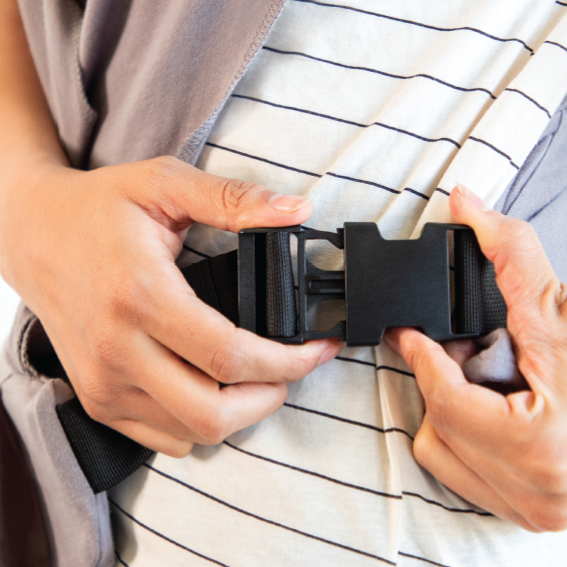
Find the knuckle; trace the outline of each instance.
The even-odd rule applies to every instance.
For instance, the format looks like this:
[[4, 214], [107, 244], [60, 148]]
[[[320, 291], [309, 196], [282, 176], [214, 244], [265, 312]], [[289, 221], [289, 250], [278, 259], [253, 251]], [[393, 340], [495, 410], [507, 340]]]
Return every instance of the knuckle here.
[[447, 413], [451, 410], [447, 408], [447, 400], [444, 392], [442, 388], [438, 386], [432, 386], [428, 391], [425, 401], [427, 412], [433, 425], [438, 429], [443, 430], [447, 425]]
[[419, 465], [420, 465], [427, 470], [429, 470], [432, 459], [432, 451], [431, 444], [427, 436], [426, 436], [421, 429], [416, 436], [414, 440], [413, 447], [413, 453], [415, 458]]
[[533, 228], [525, 221], [506, 216], [499, 216], [499, 225], [498, 236], [493, 245], [486, 250], [487, 256], [492, 257], [497, 273], [501, 271], [507, 260], [508, 252], [511, 248], [517, 249], [529, 250], [539, 241]]
[[118, 396], [115, 388], [104, 377], [97, 373], [87, 375], [83, 375], [80, 382], [81, 403], [87, 412], [87, 405], [91, 406], [93, 412], [99, 411], [97, 409], [112, 406], [116, 401]]
[[537, 238], [533, 229], [530, 224], [525, 221], [511, 217], [503, 216], [500, 219], [500, 237], [505, 243], [513, 242], [519, 239], [523, 241], [530, 240]]
[[156, 285], [159, 281], [159, 274], [146, 274], [142, 277], [135, 272], [131, 273], [121, 273], [108, 283], [104, 292], [106, 297], [110, 315], [119, 321], [126, 320], [139, 325], [141, 314], [146, 311], [151, 304], [152, 290], [155, 292]]
[[543, 532], [556, 532], [565, 530], [567, 527], [567, 507], [564, 502], [558, 504], [553, 501], [545, 500], [543, 502], [537, 499], [530, 503], [530, 509], [524, 514], [525, 518], [533, 529], [530, 531]]
[[[108, 411], [104, 408], [104, 404], [98, 401], [98, 396], [96, 391], [94, 397], [93, 397], [91, 392], [83, 391], [83, 395], [81, 398], [81, 404], [89, 417], [95, 421], [100, 423], [107, 424], [111, 421], [111, 418]], [[102, 397], [106, 400], [105, 396]]]
[[164, 155], [146, 161], [147, 174], [151, 177], [154, 177], [160, 179], [173, 177], [177, 176], [182, 166], [182, 162], [178, 159], [172, 156]]
[[551, 463], [542, 463], [532, 474], [532, 481], [543, 493], [553, 495], [563, 494], [567, 493], [567, 471], [565, 470], [566, 466], [560, 467], [553, 458]]
[[89, 347], [93, 359], [96, 364], [108, 369], [119, 370], [125, 368], [127, 363], [124, 349], [120, 346], [112, 333], [104, 329], [100, 330], [95, 330], [90, 332], [88, 337]]
[[133, 297], [135, 293], [135, 287], [126, 281], [123, 281], [113, 286], [111, 300], [111, 308], [113, 313], [119, 318], [129, 318], [134, 310], [134, 306], [135, 302]]
[[227, 222], [230, 230], [237, 230], [243, 217], [249, 212], [249, 205], [255, 197], [266, 189], [262, 186], [254, 182], [232, 179], [228, 179], [222, 184], [220, 204], [227, 218]]
[[221, 405], [207, 407], [203, 412], [194, 431], [205, 441], [205, 444], [215, 445], [219, 444], [232, 433], [232, 421], [230, 417], [230, 413], [226, 408]]
[[187, 457], [191, 452], [193, 447], [193, 443], [179, 440], [172, 444], [166, 447], [159, 451], [173, 458], [180, 459]]
[[223, 384], [233, 384], [242, 381], [244, 373], [244, 366], [241, 362], [240, 352], [233, 348], [228, 347], [225, 345], [220, 345], [215, 348], [211, 355], [211, 360], [210, 364], [211, 370], [211, 376], [219, 382]]

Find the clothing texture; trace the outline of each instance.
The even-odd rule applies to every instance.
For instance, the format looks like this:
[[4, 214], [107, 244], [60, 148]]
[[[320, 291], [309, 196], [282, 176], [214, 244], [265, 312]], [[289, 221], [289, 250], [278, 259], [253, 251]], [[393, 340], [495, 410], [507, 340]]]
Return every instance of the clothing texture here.
[[[376, 222], [385, 238], [415, 237], [426, 220], [450, 221], [447, 196], [457, 180], [463, 182], [493, 205], [505, 190], [567, 92], [567, 53], [546, 41], [567, 41], [565, 10], [555, 3], [493, 1], [484, 3], [453, 3], [451, 12], [441, 3], [404, 2], [380, 5], [383, 13], [376, 13], [376, 1], [355, 0], [338, 6], [307, 0], [289, 1], [262, 49], [231, 96], [208, 139], [196, 166], [213, 174], [255, 181], [279, 192], [309, 195], [316, 204], [308, 228], [333, 231], [346, 220]], [[218, 563], [233, 566], [307, 564], [311, 566], [392, 564], [461, 566], [563, 564], [567, 534], [534, 536], [463, 501], [418, 466], [412, 455], [412, 442], [423, 419], [423, 402], [413, 376], [401, 358], [383, 344], [378, 349], [345, 349], [338, 358], [291, 387], [285, 407], [260, 423], [234, 435], [217, 447], [197, 447], [182, 461], [159, 455], [109, 493], [116, 527], [118, 561], [132, 567], [145, 567], [160, 561], [172, 566]], [[194, 226], [186, 239], [192, 254], [216, 255], [222, 246], [234, 247], [234, 237], [211, 228]], [[342, 270], [343, 252], [323, 243], [309, 243], [313, 263], [327, 270]], [[326, 329], [344, 317], [344, 312], [324, 320], [324, 303], [317, 324]]]
[[[85, 8], [73, 0], [47, 0], [40, 5], [29, 0], [20, 0], [25, 25], [38, 71], [64, 145], [74, 165], [94, 167], [171, 154], [194, 164], [215, 120], [241, 74], [260, 47], [284, 2], [231, 0], [216, 4], [206, 0], [175, 3], [166, 10], [150, 1], [112, 3], [105, 0], [89, 0]], [[53, 565], [110, 565], [115, 562], [106, 495], [93, 496], [74, 458], [55, 415], [54, 406], [74, 395], [65, 379], [51, 379], [39, 371], [37, 361], [54, 355], [37, 319], [22, 306], [3, 358], [0, 379], [2, 401], [24, 446], [40, 494]], [[566, 237], [562, 221], [567, 210], [566, 174], [567, 130], [562, 105], [499, 203], [507, 213], [529, 220], [538, 232], [557, 272], [564, 281], [567, 276]], [[293, 439], [298, 427], [312, 431], [307, 449], [317, 450], [330, 436], [316, 420], [328, 419], [334, 423], [333, 444], [350, 435], [363, 453], [372, 444], [363, 442], [366, 433], [375, 441], [382, 433], [351, 423], [352, 430], [340, 429], [345, 422], [320, 415], [328, 410], [329, 416], [341, 417], [341, 400], [333, 397], [340, 391], [336, 379], [320, 386], [311, 378], [294, 390], [288, 404], [275, 418], [289, 425], [283, 444]], [[364, 410], [373, 402], [375, 419], [382, 411], [383, 398], [377, 396], [376, 363], [370, 353], [358, 354], [351, 371], [350, 391]], [[220, 452], [231, 462], [232, 470], [243, 470], [237, 463], [255, 458], [262, 467], [282, 467], [237, 450], [254, 440], [266, 425], [260, 424], [256, 430], [246, 431], [218, 449], [200, 447], [193, 455], [203, 463]], [[441, 531], [428, 532], [434, 526], [419, 524], [407, 506], [402, 510], [411, 528], [426, 542], [423, 549], [401, 548], [406, 554], [399, 563], [418, 564], [408, 555], [443, 556]], [[411, 442], [403, 432], [387, 432], [365, 458], [395, 455], [401, 444]], [[217, 537], [224, 541], [245, 519], [251, 529], [247, 537], [258, 537], [256, 519], [235, 510], [223, 526], [217, 526]], [[343, 564], [360, 564], [370, 558], [319, 542], [322, 548], [346, 555]], [[416, 396], [399, 381], [411, 377], [398, 372], [389, 385], [414, 404]], [[319, 405], [310, 412], [291, 405], [310, 390]], [[460, 507], [464, 503], [431, 480], [430, 489]], [[345, 487], [337, 484], [337, 497], [327, 511], [330, 517], [347, 501], [340, 497]], [[361, 492], [357, 504], [365, 510], [381, 495]], [[234, 483], [243, 480], [219, 476], [217, 498]], [[205, 496], [184, 487], [187, 514], [192, 515], [191, 499]], [[174, 482], [147, 468], [133, 482], [155, 474], [153, 482]], [[467, 544], [485, 537], [481, 528], [468, 527]], [[554, 545], [552, 534], [536, 539], [538, 551]], [[446, 526], [451, 530], [457, 513], [439, 508], [439, 514], [447, 514]], [[408, 431], [415, 430], [418, 418], [407, 411], [399, 422], [410, 419]], [[223, 252], [227, 242], [222, 240], [210, 244], [212, 253]], [[493, 542], [486, 538], [487, 565], [492, 564]], [[320, 557], [307, 553], [299, 564], [316, 564]], [[429, 510], [427, 502], [408, 494], [403, 505], [410, 499]], [[349, 461], [346, 455], [334, 456], [338, 467]], [[367, 526], [351, 525], [347, 530], [356, 537], [356, 529], [367, 530]], [[360, 421], [358, 411], [351, 404], [352, 422]], [[290, 498], [294, 486], [283, 485], [285, 498]], [[502, 522], [470, 512], [481, 519], [502, 526]], [[522, 559], [528, 566], [533, 557], [528, 549]], [[378, 524], [376, 531], [392, 529], [390, 525]], [[156, 514], [163, 509], [163, 501], [157, 499]], [[219, 544], [219, 539], [205, 542], [209, 547]], [[379, 367], [379, 381], [388, 369]], [[283, 532], [272, 525], [276, 538]], [[210, 520], [198, 517], [203, 527]], [[542, 564], [539, 553], [533, 565]], [[319, 479], [313, 477], [314, 494]], [[301, 493], [307, 503], [311, 493]], [[234, 541], [236, 553], [242, 542]], [[400, 441], [389, 441], [399, 434]]]

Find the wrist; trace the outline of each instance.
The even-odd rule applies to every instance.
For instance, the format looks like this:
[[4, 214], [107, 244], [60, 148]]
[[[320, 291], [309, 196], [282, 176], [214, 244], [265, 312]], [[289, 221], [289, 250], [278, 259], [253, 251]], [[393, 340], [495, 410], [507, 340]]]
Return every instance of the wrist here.
[[0, 275], [22, 296], [21, 281], [18, 285], [18, 267], [25, 262], [25, 256], [33, 255], [33, 251], [38, 243], [33, 236], [39, 226], [48, 222], [50, 214], [50, 204], [57, 200], [56, 192], [59, 179], [73, 170], [58, 156], [50, 152], [38, 150], [25, 156], [16, 156], [6, 168], [0, 167]]

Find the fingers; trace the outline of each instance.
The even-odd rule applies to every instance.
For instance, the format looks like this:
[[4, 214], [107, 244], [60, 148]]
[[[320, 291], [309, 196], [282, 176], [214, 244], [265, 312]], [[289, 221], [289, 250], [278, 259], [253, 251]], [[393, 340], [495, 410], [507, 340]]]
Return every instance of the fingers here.
[[464, 187], [458, 186], [452, 192], [449, 201], [452, 215], [457, 222], [471, 226], [474, 230], [482, 250], [486, 257], [494, 263], [498, 285], [510, 310], [522, 308], [523, 317], [531, 318], [540, 316], [542, 306], [553, 306], [557, 309], [557, 302], [560, 286], [535, 233], [528, 223], [501, 214], [495, 211], [487, 210], [480, 198]]
[[253, 384], [249, 383], [223, 388], [218, 383], [200, 370], [185, 362], [156, 342], [148, 338], [141, 358], [137, 361], [130, 361], [131, 375], [135, 376], [136, 386], [143, 390], [172, 416], [186, 427], [193, 434], [189, 439], [209, 444], [217, 444], [234, 432], [254, 424], [277, 410], [285, 401], [287, 394], [286, 385], [267, 383]]
[[417, 462], [443, 484], [473, 504], [496, 515], [501, 518], [514, 522], [531, 531], [538, 531], [530, 524], [488, 483], [459, 457], [438, 435], [426, 414], [421, 427], [414, 441], [413, 450]]
[[120, 430], [121, 423], [130, 421], [143, 423], [152, 428], [183, 441], [203, 443], [196, 433], [192, 431], [184, 424], [167, 411], [149, 395], [139, 388], [130, 387], [124, 389], [123, 395], [116, 399], [114, 405], [106, 408], [109, 415], [113, 416], [106, 419], [105, 424], [110, 427]]
[[313, 210], [312, 201], [306, 197], [291, 195], [279, 195], [255, 183], [224, 178], [205, 173], [171, 156], [164, 156], [143, 163], [143, 168], [132, 169], [132, 174], [140, 178], [135, 193], [131, 196], [145, 206], [158, 207], [182, 228], [195, 221], [222, 229], [237, 232], [244, 228], [268, 226], [279, 227], [304, 223], [311, 215]]
[[473, 340], [457, 340], [453, 341], [450, 341], [443, 343], [443, 347], [448, 356], [452, 359], [462, 368], [465, 363], [473, 356], [477, 353], [477, 348]]
[[[179, 442], [192, 443], [217, 444], [236, 431], [247, 427], [270, 415], [283, 404], [287, 396], [286, 384], [261, 383], [257, 384], [249, 383], [224, 387], [198, 369], [185, 362], [149, 337], [140, 334], [134, 337], [125, 338], [124, 343], [139, 347], [124, 354], [121, 362], [104, 366], [99, 363], [96, 374], [78, 384], [77, 392], [85, 409], [90, 417], [129, 436], [132, 429], [136, 432], [136, 440], [148, 447], [172, 454]], [[143, 423], [146, 428], [134, 427], [133, 423]], [[143, 435], [148, 432], [152, 432], [147, 441]], [[118, 345], [121, 351], [127, 351]]]
[[479, 450], [469, 446], [458, 439], [441, 435], [433, 426], [427, 414], [414, 443], [414, 455], [419, 463], [444, 484], [466, 499], [502, 518], [509, 520], [532, 532], [555, 531], [564, 530], [567, 524], [567, 515], [565, 509], [567, 500], [563, 492], [556, 492], [542, 489], [543, 485], [527, 475], [525, 466], [513, 466], [523, 464], [523, 458], [517, 454], [512, 458], [508, 455], [490, 456]]
[[[338, 355], [343, 346], [334, 339], [314, 341], [298, 346], [286, 345], [263, 338], [235, 326], [219, 313], [196, 298], [176, 269], [176, 281], [158, 288], [161, 292], [154, 295], [146, 316], [141, 319], [141, 327], [156, 340], [219, 382], [226, 384], [242, 382], [289, 382], [303, 378], [317, 367]], [[138, 301], [137, 308], [141, 308]]]
[[467, 381], [458, 364], [448, 356], [440, 345], [415, 329], [409, 328], [398, 328], [389, 330], [385, 337], [389, 345], [402, 356], [416, 377], [420, 389], [424, 397], [428, 413], [435, 428], [457, 436], [474, 446], [481, 445], [488, 451], [496, 453], [501, 450], [499, 437], [494, 435], [498, 423], [500, 427], [513, 428], [517, 426], [505, 397], [486, 388], [472, 384]]
[[156, 429], [142, 422], [127, 419], [123, 419], [114, 423], [111, 427], [124, 435], [130, 438], [151, 450], [162, 453], [175, 458], [182, 458], [190, 454], [194, 443], [188, 441], [182, 440]]

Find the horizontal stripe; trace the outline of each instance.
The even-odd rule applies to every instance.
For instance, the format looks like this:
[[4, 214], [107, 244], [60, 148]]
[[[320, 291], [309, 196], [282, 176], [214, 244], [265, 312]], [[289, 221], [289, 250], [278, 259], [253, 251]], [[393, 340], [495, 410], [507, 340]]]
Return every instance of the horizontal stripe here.
[[399, 555], [407, 558], [414, 559], [425, 562], [429, 564], [434, 565], [440, 567], [450, 567], [446, 565], [441, 563], [440, 563], [421, 557], [403, 552], [399, 551], [398, 554]]
[[419, 139], [430, 143], [445, 141], [451, 143], [460, 149], [461, 145], [453, 139], [445, 137], [437, 138], [428, 138], [406, 130], [379, 122], [375, 122], [368, 124], [360, 123], [308, 110], [290, 106], [283, 105], [257, 98], [244, 95], [232, 94], [234, 98], [244, 99], [278, 108], [306, 114], [361, 128], [368, 128], [372, 126], [377, 126]]
[[239, 513], [266, 523], [314, 540], [357, 554], [365, 556], [394, 566], [396, 563], [380, 556], [330, 540], [300, 530], [263, 517], [235, 506], [195, 487], [163, 472], [147, 464], [142, 465], [156, 473], [208, 499]]
[[376, 371], [383, 370], [387, 370], [395, 372], [402, 375], [410, 377], [415, 378], [415, 374], [414, 374], [410, 372], [393, 367], [384, 365], [381, 365], [376, 367]]
[[405, 191], [409, 192], [418, 196], [425, 200], [429, 201], [429, 197], [413, 189], [405, 187], [404, 190]]
[[376, 366], [375, 363], [352, 358], [342, 357], [343, 356], [338, 356], [334, 359], [338, 360], [370, 366], [374, 367], [377, 370], [387, 370], [391, 371], [407, 376], [415, 378], [414, 374], [410, 372], [393, 367], [384, 365]]
[[476, 87], [467, 88], [458, 86], [447, 82], [427, 74], [418, 74], [406, 76], [394, 74], [366, 67], [354, 66], [344, 64], [329, 60], [324, 59], [309, 55], [305, 53], [296, 51], [287, 51], [274, 48], [265, 45], [262, 49], [275, 53], [285, 55], [294, 55], [306, 58], [312, 60], [352, 70], [357, 70], [377, 74], [391, 78], [402, 80], [406, 80], [418, 78], [422, 78], [433, 81], [449, 88], [463, 92], [483, 92], [489, 95], [492, 99], [496, 99], [496, 96], [486, 88]]
[[545, 41], [544, 44], [547, 44], [552, 45], [558, 47], [563, 50], [567, 52], [567, 48], [564, 46], [556, 42], [550, 41]]
[[502, 151], [497, 148], [491, 144], [481, 139], [471, 136], [470, 135], [468, 139], [476, 142], [482, 144], [491, 149], [500, 155], [506, 158], [512, 166], [513, 167], [518, 170], [519, 168], [512, 160], [512, 158]]
[[109, 497], [109, 502], [131, 520], [143, 528], [157, 536], [174, 545], [192, 554], [222, 567], [229, 567], [228, 565], [204, 555], [192, 549], [191, 549], [159, 532], [143, 523], [127, 512]]
[[479, 34], [490, 39], [500, 42], [518, 42], [532, 54], [534, 50], [526, 44], [523, 40], [516, 38], [500, 38], [478, 29], [471, 27], [443, 28], [409, 20], [372, 12], [349, 6], [325, 3], [314, 0], [293, 0], [299, 2], [313, 4], [326, 7], [343, 9], [360, 13], [367, 15], [416, 26], [436, 31], [443, 32], [468, 31]]
[[119, 562], [120, 563], [126, 567], [129, 567], [127, 563], [122, 559], [116, 550], [115, 551], [115, 555], [117, 559]]
[[384, 429], [373, 425], [348, 419], [331, 414], [285, 402], [283, 405], [290, 408], [330, 419], [344, 423], [372, 430], [384, 434], [394, 432], [401, 433], [407, 436], [411, 440], [413, 441], [413, 437], [407, 432], [401, 428], [393, 427]]
[[296, 172], [320, 178], [324, 177], [326, 175], [347, 180], [358, 183], [375, 186], [393, 193], [402, 193], [400, 192], [376, 183], [336, 174], [332, 172], [327, 172], [323, 175], [303, 170], [250, 154], [210, 142], [206, 142], [205, 145], [233, 153], [255, 160], [270, 164], [271, 165]]
[[382, 497], [401, 500], [402, 496], [400, 495], [387, 493], [368, 488], [338, 480], [338, 479], [285, 463], [268, 458], [255, 453], [250, 452], [236, 446], [226, 441], [222, 442], [229, 447], [237, 451], [257, 459], [286, 468], [336, 484], [356, 490], [365, 492]]
[[289, 166], [270, 160], [253, 155], [223, 146], [215, 144], [210, 142], [206, 142], [207, 146], [213, 147], [259, 161], [263, 162], [279, 167], [307, 175], [320, 178], [322, 177], [322, 175]]
[[405, 491], [402, 491], [401, 495], [387, 493], [339, 480], [335, 478], [279, 461], [246, 450], [232, 444], [225, 440], [223, 444], [245, 455], [286, 468], [343, 486], [352, 489], [370, 493], [379, 496], [394, 499], [401, 499], [405, 496], [417, 498], [425, 503], [437, 506], [449, 512], [454, 513], [475, 514], [481, 516], [494, 516], [489, 512], [484, 512], [471, 509], [466, 509], [450, 507], [440, 502], [425, 497], [417, 493]]
[[559, 1], [560, 0], [556, 0], [556, 2], [555, 3], [560, 5], [563, 6], [567, 6], [567, 3]]
[[377, 183], [359, 179], [337, 174], [332, 172], [326, 172], [325, 176], [326, 175], [346, 180], [377, 187], [385, 190], [392, 193], [397, 194], [401, 193], [401, 191], [397, 190], [391, 188]]
[[481, 516], [487, 516], [491, 517], [494, 515], [489, 512], [483, 512], [471, 509], [453, 508], [431, 499], [429, 499], [417, 493], [406, 491], [402, 491], [402, 495], [417, 498], [428, 504], [434, 505], [439, 507], [447, 511], [451, 512], [469, 514], [473, 514]]
[[340, 356], [336, 356], [334, 360], [339, 360], [341, 361], [355, 363], [368, 366], [375, 368], [375, 363], [373, 362], [369, 362], [358, 359], [344, 357]]
[[440, 188], [436, 188], [435, 191], [438, 192], [439, 192], [447, 196], [450, 196], [450, 193]]
[[547, 109], [545, 108], [532, 98], [528, 96], [528, 95], [517, 89], [511, 88], [505, 88], [504, 92], [508, 91], [509, 92], [514, 92], [519, 94], [531, 102], [537, 107], [543, 111], [544, 112], [545, 112], [548, 117], [551, 118], [551, 115]]

